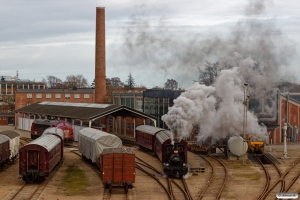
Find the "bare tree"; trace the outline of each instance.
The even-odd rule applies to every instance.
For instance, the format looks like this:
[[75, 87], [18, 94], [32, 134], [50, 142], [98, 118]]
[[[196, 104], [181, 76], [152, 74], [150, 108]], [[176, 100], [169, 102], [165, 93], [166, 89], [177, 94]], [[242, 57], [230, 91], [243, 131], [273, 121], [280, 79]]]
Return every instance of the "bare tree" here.
[[42, 82], [46, 84], [48, 88], [62, 88], [63, 86], [62, 80], [57, 77], [56, 77], [52, 75], [48, 75], [46, 78], [42, 78]]
[[114, 77], [112, 78], [107, 78], [106, 81], [106, 86], [109, 87], [124, 87], [124, 83], [121, 81], [119, 77]]
[[214, 63], [211, 63], [207, 61], [205, 65], [205, 69], [203, 70], [199, 70], [200, 72], [199, 78], [199, 82], [200, 84], [204, 84], [208, 86], [208, 85], [212, 85], [216, 79], [218, 74], [218, 67], [219, 63], [218, 62]]
[[167, 79], [167, 81], [164, 85], [165, 90], [166, 89], [169, 89], [174, 90], [178, 88], [178, 84], [176, 80], [172, 79]]
[[84, 88], [88, 87], [88, 83], [86, 78], [83, 77], [83, 75], [68, 75], [66, 78], [65, 83], [64, 81], [64, 86], [67, 88], [74, 88], [72, 87], [80, 88]]
[[15, 95], [3, 95], [5, 94], [1, 95], [2, 101], [2, 110], [4, 111], [13, 112], [15, 108]]

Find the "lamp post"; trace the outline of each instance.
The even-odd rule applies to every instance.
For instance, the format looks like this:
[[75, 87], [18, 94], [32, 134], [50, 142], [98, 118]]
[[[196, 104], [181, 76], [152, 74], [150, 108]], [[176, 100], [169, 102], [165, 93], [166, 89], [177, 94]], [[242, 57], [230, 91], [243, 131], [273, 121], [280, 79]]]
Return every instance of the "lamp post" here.
[[284, 133], [284, 152], [283, 157], [280, 158], [285, 159], [289, 159], [289, 157], [287, 157], [287, 146], [286, 142], [287, 132], [286, 134], [287, 130], [287, 123], [284, 123], [283, 129]]
[[247, 124], [246, 126], [247, 122], [247, 101], [246, 96], [248, 85], [248, 83], [244, 83], [244, 109], [243, 124], [243, 154], [244, 152], [243, 157], [243, 165], [246, 165], [245, 160], [245, 152], [246, 154], [245, 147], [246, 149], [245, 141], [246, 143], [245, 138], [245, 131]]

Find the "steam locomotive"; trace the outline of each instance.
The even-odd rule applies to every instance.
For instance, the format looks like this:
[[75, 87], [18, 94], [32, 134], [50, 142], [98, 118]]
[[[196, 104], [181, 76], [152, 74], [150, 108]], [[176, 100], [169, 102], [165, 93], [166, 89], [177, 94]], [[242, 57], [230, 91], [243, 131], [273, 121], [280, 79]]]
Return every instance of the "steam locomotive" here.
[[185, 140], [181, 140], [173, 144], [171, 140], [170, 133], [168, 130], [163, 129], [147, 125], [141, 125], [136, 128], [136, 142], [139, 146], [140, 149], [149, 150], [155, 153], [158, 157], [162, 164], [164, 174], [170, 177], [177, 177], [181, 178], [188, 173], [187, 160], [187, 143]]

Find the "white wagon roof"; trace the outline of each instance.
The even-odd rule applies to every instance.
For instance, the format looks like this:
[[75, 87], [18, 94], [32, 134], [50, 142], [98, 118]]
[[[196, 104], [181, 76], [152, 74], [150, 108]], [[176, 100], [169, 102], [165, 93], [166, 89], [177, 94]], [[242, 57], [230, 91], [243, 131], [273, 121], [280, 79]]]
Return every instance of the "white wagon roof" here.
[[78, 140], [78, 149], [82, 154], [93, 162], [96, 162], [96, 160], [100, 155], [103, 151], [104, 149], [109, 148], [118, 148], [122, 147], [122, 140], [118, 137], [112, 134], [107, 133], [102, 131], [91, 128], [84, 128], [79, 131]]
[[49, 127], [51, 128], [47, 128], [46, 131], [45, 129], [42, 135], [49, 134], [56, 134], [60, 136], [62, 138], [64, 138], [64, 132], [61, 128], [55, 127]]
[[55, 146], [61, 142], [61, 139], [58, 137], [54, 135], [49, 134], [45, 134], [47, 135], [44, 135], [36, 139], [29, 143], [24, 146], [25, 147], [32, 144], [38, 145], [43, 147], [49, 151], [53, 149]]
[[0, 135], [0, 144], [5, 143], [3, 142], [9, 141], [9, 138], [8, 137], [4, 135]]

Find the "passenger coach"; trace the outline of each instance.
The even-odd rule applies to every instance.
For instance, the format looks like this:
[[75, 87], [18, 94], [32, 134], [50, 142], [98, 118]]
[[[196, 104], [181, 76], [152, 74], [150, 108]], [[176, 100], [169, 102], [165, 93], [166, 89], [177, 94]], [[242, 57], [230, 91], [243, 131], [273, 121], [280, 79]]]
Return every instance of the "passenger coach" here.
[[46, 134], [29, 143], [22, 147], [19, 151], [19, 173], [24, 181], [28, 182], [39, 181], [44, 181], [45, 177], [49, 176], [49, 175], [54, 168], [63, 158], [63, 149], [64, 147], [63, 142], [63, 138], [57, 135], [53, 134]]

